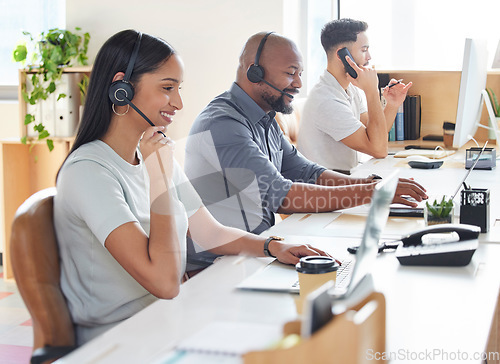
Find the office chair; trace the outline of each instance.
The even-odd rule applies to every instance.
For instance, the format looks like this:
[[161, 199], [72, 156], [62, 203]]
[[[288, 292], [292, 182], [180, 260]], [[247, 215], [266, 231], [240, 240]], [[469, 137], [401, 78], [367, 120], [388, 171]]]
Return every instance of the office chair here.
[[35, 193], [24, 202], [18, 209], [14, 218], [10, 242], [11, 258], [14, 276], [21, 295], [32, 317], [34, 337], [34, 342], [31, 363], [36, 364], [54, 360], [65, 355], [76, 347], [74, 328], [65, 299], [60, 288], [60, 274], [59, 255], [53, 222], [53, 199], [56, 193], [56, 188], [48, 188]]

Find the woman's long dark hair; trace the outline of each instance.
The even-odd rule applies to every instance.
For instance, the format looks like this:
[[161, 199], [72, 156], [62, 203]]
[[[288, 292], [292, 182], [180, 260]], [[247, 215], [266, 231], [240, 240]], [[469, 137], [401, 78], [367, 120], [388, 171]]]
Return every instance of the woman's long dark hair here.
[[[106, 41], [99, 51], [94, 62], [89, 82], [84, 110], [74, 143], [68, 155], [84, 144], [102, 138], [108, 130], [111, 120], [112, 104], [108, 96], [108, 91], [116, 73], [121, 72], [125, 73], [139, 33], [134, 30], [125, 30], [115, 34]], [[166, 41], [143, 33], [138, 53], [130, 79], [132, 85], [136, 84], [143, 74], [154, 72], [176, 52]]]

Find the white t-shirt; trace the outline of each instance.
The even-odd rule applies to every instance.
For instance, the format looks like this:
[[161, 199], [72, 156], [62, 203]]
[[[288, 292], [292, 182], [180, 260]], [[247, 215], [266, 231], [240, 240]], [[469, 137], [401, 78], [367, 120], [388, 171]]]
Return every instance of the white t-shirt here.
[[308, 159], [330, 169], [349, 171], [358, 164], [358, 153], [340, 141], [352, 134], [362, 126], [360, 119], [361, 114], [367, 112], [366, 100], [363, 91], [349, 83], [349, 85], [346, 92], [331, 73], [326, 70], [319, 81], [312, 89], [305, 103], [301, 118], [298, 139], [298, 149]]
[[[149, 178], [139, 150], [138, 155], [141, 162], [137, 165], [129, 164], [104, 142], [97, 140], [80, 147], [70, 155], [60, 172], [57, 183], [57, 194], [54, 200], [54, 213], [55, 227], [61, 260], [61, 288], [66, 298], [73, 321], [77, 327], [77, 342], [81, 344], [100, 334], [119, 322], [133, 315], [157, 299], [124, 270], [104, 246], [106, 238], [113, 230], [127, 222], [138, 222], [148, 236], [150, 229], [150, 215]], [[201, 200], [178, 165], [175, 161], [173, 179], [176, 188], [175, 215], [181, 254], [184, 270], [186, 259], [186, 234], [188, 226], [188, 217], [195, 213], [201, 205]]]

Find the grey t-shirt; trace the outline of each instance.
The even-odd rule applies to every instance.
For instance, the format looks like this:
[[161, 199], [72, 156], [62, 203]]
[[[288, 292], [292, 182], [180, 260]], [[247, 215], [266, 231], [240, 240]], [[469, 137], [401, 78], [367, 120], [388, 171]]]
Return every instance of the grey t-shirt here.
[[[82, 146], [70, 155], [60, 172], [57, 183], [57, 194], [54, 200], [54, 219], [61, 260], [61, 287], [67, 300], [73, 321], [77, 326], [77, 342], [82, 344], [117, 323], [131, 316], [156, 300], [153, 296], [122, 268], [104, 246], [107, 236], [116, 228], [128, 222], [138, 222], [146, 234], [149, 235], [150, 217], [149, 179], [143, 160], [137, 165], [131, 165], [120, 157], [115, 151], [102, 141], [96, 140]], [[186, 234], [188, 226], [188, 217], [195, 213], [201, 205], [201, 201], [178, 164], [174, 162], [174, 172], [173, 179], [176, 190], [176, 223], [184, 269], [186, 257]]]
[[338, 170], [349, 171], [358, 165], [358, 152], [345, 145], [342, 140], [351, 135], [364, 125], [360, 122], [360, 115], [367, 112], [366, 100], [363, 91], [350, 84], [345, 91], [332, 74], [325, 70], [319, 81], [311, 91], [304, 106], [301, 117], [298, 138], [298, 148], [307, 158], [328, 168]]

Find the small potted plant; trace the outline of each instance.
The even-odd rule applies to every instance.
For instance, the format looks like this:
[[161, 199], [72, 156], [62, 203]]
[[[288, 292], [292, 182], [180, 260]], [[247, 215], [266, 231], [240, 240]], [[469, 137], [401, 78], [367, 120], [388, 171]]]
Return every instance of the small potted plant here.
[[[26, 84], [20, 85], [24, 101], [30, 105], [34, 105], [47, 99], [52, 93], [56, 92], [58, 83], [62, 77], [64, 67], [70, 67], [74, 65], [87, 65], [87, 53], [90, 36], [88, 32], [82, 35], [77, 33], [81, 28], [75, 28], [76, 32], [55, 28], [42, 33], [36, 38], [29, 32], [22, 33], [29, 38], [28, 44], [19, 44], [13, 51], [14, 60], [23, 64], [28, 63], [26, 67], [30, 75], [27, 80], [30, 84], [29, 91]], [[35, 120], [35, 115], [27, 113], [25, 117], [24, 125], [33, 124], [33, 128], [39, 140], [46, 139], [49, 150], [53, 150], [53, 142], [49, 137], [50, 133], [46, 128], [43, 120]], [[68, 96], [64, 93], [57, 94], [57, 101]], [[27, 137], [23, 135], [22, 142], [27, 143]]]
[[454, 203], [452, 199], [445, 196], [443, 196], [441, 200], [436, 199], [430, 204], [427, 200], [424, 210], [424, 217], [426, 225], [432, 225], [439, 224], [452, 223], [453, 217], [454, 207]]

